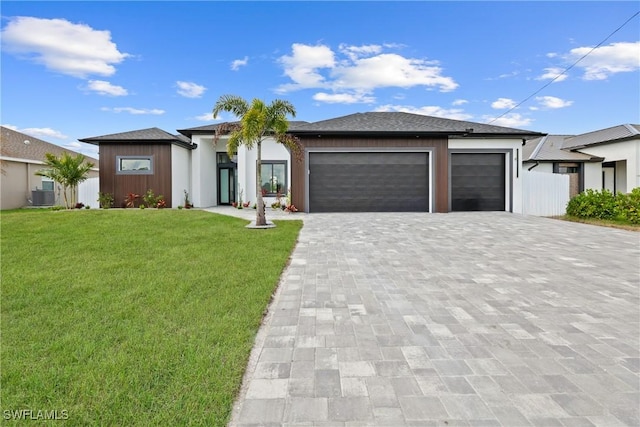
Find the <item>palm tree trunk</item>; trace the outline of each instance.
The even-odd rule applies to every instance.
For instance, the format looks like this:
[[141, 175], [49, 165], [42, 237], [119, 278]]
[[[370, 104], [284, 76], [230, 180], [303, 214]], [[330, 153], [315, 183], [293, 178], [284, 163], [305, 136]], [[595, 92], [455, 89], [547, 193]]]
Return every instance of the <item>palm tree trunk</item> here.
[[[64, 205], [66, 209], [69, 209], [69, 205], [66, 192], [66, 186], [63, 185], [62, 187], [62, 191], [63, 195]], [[58, 189], [60, 188], [59, 186]], [[58, 193], [59, 195], [59, 192]]]
[[266, 226], [266, 217], [265, 212], [264, 201], [262, 196], [261, 179], [261, 141], [257, 141], [257, 151], [256, 174], [256, 189], [257, 195], [256, 218], [256, 226]]

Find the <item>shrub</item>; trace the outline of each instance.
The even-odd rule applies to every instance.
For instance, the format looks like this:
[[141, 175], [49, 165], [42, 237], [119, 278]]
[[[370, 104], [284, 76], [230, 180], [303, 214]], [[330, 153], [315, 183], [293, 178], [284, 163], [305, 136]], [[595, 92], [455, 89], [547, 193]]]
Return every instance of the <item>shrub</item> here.
[[162, 208], [166, 207], [166, 203], [164, 200], [164, 196], [160, 195], [156, 196], [153, 191], [154, 190], [149, 189], [145, 195], [143, 196], [143, 200], [146, 206], [150, 208]]
[[124, 201], [126, 209], [127, 208], [134, 208], [136, 200], [140, 197], [138, 194], [133, 193], [129, 193], [125, 199]]
[[617, 218], [628, 221], [634, 224], [640, 224], [640, 187], [636, 187], [628, 194], [618, 193], [616, 196], [616, 203], [615, 210]]
[[567, 215], [581, 218], [590, 218], [608, 220], [619, 220], [628, 221], [635, 224], [640, 224], [640, 186], [632, 190], [630, 194], [619, 193], [615, 195], [607, 189], [599, 191], [588, 189], [571, 199], [567, 205], [566, 211]]
[[615, 196], [609, 190], [605, 189], [601, 191], [596, 191], [592, 189], [587, 190], [572, 198], [567, 205], [566, 214], [572, 216], [582, 218], [613, 219], [615, 216]]
[[97, 201], [99, 202], [101, 208], [106, 209], [110, 208], [113, 206], [114, 198], [113, 194], [109, 193], [105, 193], [99, 192], [99, 196]]

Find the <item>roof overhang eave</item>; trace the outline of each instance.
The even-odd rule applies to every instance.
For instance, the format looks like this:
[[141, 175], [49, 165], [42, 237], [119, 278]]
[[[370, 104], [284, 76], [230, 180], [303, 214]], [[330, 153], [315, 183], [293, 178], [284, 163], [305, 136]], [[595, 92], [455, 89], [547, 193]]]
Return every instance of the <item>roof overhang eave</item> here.
[[99, 146], [102, 144], [133, 144], [137, 143], [150, 144], [171, 144], [181, 146], [188, 149], [192, 149], [192, 150], [197, 148], [197, 144], [187, 142], [178, 140], [94, 140], [90, 138], [86, 139], [77, 139], [81, 142]]

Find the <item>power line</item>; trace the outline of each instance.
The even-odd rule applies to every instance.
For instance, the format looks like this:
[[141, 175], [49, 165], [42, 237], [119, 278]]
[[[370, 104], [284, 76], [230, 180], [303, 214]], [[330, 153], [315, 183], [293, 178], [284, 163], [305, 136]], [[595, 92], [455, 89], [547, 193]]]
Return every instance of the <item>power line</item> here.
[[609, 35], [572, 64], [566, 68], [559, 74], [536, 91], [523, 100], [512, 107], [488, 123], [491, 124], [517, 108], [526, 102], [539, 93], [558, 79], [565, 74], [581, 61], [594, 51], [596, 49], [602, 45], [611, 37], [615, 34], [634, 18], [640, 14], [640, 10], [632, 16], [625, 21], [625, 22], [612, 32]]

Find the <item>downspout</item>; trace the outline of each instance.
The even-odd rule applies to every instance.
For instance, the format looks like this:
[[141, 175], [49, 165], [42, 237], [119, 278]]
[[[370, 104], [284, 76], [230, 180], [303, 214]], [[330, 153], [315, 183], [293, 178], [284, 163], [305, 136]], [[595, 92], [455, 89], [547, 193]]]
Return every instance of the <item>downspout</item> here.
[[536, 159], [535, 164], [528, 168], [528, 171], [530, 171], [539, 165], [539, 163]]

